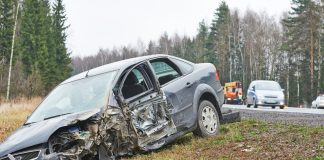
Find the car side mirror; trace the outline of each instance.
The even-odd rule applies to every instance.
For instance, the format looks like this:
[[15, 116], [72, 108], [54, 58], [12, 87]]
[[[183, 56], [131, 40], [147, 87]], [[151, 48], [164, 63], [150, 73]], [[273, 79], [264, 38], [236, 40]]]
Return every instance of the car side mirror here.
[[281, 89], [282, 92], [286, 91], [284, 90], [286, 89]]
[[255, 91], [255, 86], [254, 87], [253, 85], [252, 90]]

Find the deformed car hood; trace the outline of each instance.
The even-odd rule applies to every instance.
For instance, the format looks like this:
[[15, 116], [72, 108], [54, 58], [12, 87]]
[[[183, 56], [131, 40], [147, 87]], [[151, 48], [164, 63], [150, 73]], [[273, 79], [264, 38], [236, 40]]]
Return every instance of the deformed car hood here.
[[99, 112], [100, 112], [100, 109], [93, 109], [95, 110], [90, 110], [82, 112], [75, 113], [54, 118], [23, 126], [15, 131], [12, 135], [11, 135], [1, 144], [0, 145], [0, 157], [6, 156], [7, 154], [19, 151], [20, 150], [47, 142], [50, 136], [57, 130], [62, 127], [71, 125], [77, 123], [78, 121], [82, 121], [87, 119]]

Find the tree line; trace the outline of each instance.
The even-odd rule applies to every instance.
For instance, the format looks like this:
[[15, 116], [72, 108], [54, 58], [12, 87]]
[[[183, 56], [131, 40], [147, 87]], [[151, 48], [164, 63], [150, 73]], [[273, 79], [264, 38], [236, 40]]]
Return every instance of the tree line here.
[[73, 75], [101, 65], [124, 59], [145, 55], [158, 54], [167, 54], [177, 56], [193, 62], [200, 63], [206, 62], [213, 63], [217, 68], [220, 78], [222, 84], [237, 80], [241, 81], [245, 91], [251, 81], [261, 79], [278, 81], [285, 90], [286, 100], [287, 105], [292, 106], [309, 105], [314, 98], [319, 94], [323, 93], [324, 86], [323, 71], [324, 73], [323, 54], [324, 38], [323, 34], [324, 30], [324, 0], [292, 0], [289, 12], [283, 13], [279, 21], [275, 18], [270, 16], [265, 12], [255, 12], [248, 9], [243, 15], [237, 10], [231, 10], [223, 0], [215, 11], [213, 20], [210, 25], [203, 19], [198, 25], [198, 33], [194, 36], [180, 36], [176, 34], [170, 36], [166, 33], [162, 34], [157, 41], [150, 41], [146, 46], [143, 42], [139, 41], [137, 46], [123, 46], [119, 48], [107, 49], [100, 49], [96, 55], [83, 57], [77, 56], [72, 58]]
[[[55, 0], [51, 3], [47, 0], [25, 0], [21, 1], [15, 0], [0, 0], [0, 97], [4, 97], [6, 92], [7, 86], [11, 50], [13, 38], [13, 34], [15, 34], [15, 41], [13, 58], [13, 62], [10, 93], [11, 97], [26, 96], [44, 95], [63, 80], [70, 76], [72, 71], [70, 54], [67, 49], [66, 44], [66, 30], [68, 26], [66, 23], [66, 19], [65, 8], [61, 0]], [[15, 16], [18, 16], [17, 21], [16, 32], [14, 33]]]

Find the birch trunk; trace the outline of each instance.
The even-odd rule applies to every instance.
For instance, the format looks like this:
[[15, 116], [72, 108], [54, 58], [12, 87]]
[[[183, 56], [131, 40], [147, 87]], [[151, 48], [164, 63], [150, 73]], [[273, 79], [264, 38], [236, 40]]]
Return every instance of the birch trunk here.
[[13, 54], [15, 42], [15, 36], [17, 23], [19, 8], [19, 3], [18, 1], [17, 5], [15, 17], [14, 27], [13, 31], [12, 40], [12, 45], [11, 49], [10, 62], [9, 66], [8, 81], [7, 88], [6, 101], [9, 101], [10, 87], [11, 74], [12, 68], [12, 64]]

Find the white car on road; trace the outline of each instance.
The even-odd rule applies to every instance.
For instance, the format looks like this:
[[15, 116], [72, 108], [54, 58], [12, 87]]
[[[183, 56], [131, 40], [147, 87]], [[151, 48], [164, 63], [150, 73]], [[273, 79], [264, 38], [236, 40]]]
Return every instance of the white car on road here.
[[320, 108], [324, 108], [324, 95], [321, 95], [317, 97], [316, 100], [315, 99], [312, 103], [312, 108], [316, 108], [316, 109]]
[[266, 80], [256, 80], [251, 82], [247, 91], [247, 99], [246, 104], [247, 102], [247, 107], [250, 107], [252, 105], [255, 109], [259, 106], [270, 106], [274, 109], [277, 105], [278, 106], [282, 109], [284, 108], [284, 100], [285, 102], [283, 90], [279, 84], [278, 82]]

